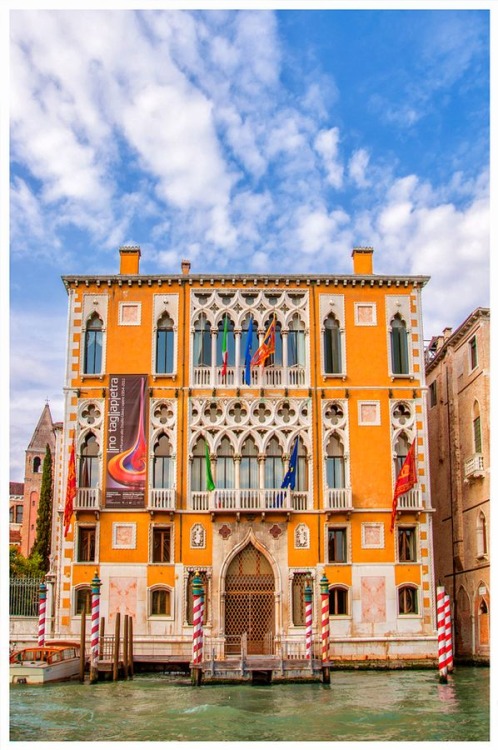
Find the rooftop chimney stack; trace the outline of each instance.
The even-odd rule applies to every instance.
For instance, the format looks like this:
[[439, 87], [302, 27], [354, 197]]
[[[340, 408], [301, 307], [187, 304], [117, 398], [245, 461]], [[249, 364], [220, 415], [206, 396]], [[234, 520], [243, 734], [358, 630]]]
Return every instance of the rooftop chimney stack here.
[[120, 253], [120, 275], [139, 275], [139, 264], [141, 253], [139, 246], [122, 246], [119, 251]]
[[183, 275], [188, 275], [190, 272], [191, 264], [190, 260], [185, 259], [181, 261], [181, 270]]
[[373, 275], [373, 247], [355, 247], [352, 252], [353, 262], [353, 270], [354, 274], [363, 275]]

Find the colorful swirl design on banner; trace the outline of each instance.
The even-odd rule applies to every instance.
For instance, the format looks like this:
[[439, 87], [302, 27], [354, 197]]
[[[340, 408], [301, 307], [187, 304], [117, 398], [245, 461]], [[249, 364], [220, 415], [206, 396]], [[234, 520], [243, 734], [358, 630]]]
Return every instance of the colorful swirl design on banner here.
[[114, 480], [123, 485], [133, 487], [143, 486], [145, 484], [147, 456], [144, 426], [145, 390], [145, 380], [144, 378], [140, 393], [140, 410], [136, 437], [133, 446], [111, 458], [108, 464], [108, 471]]

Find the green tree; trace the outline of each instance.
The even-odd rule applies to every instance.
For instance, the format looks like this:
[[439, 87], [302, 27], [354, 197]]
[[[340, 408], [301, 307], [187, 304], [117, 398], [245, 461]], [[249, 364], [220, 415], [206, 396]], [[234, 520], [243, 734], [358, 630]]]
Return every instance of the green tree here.
[[29, 558], [26, 558], [21, 554], [16, 546], [10, 546], [10, 558], [9, 573], [11, 578], [34, 578], [43, 577], [45, 571], [43, 569], [41, 556], [37, 553], [31, 554]]
[[30, 557], [37, 553], [41, 558], [42, 562], [41, 566], [44, 571], [48, 573], [49, 567], [49, 560], [51, 549], [52, 514], [53, 494], [52, 465], [52, 457], [49, 445], [47, 443], [46, 451], [43, 463], [39, 505], [37, 519], [36, 536]]

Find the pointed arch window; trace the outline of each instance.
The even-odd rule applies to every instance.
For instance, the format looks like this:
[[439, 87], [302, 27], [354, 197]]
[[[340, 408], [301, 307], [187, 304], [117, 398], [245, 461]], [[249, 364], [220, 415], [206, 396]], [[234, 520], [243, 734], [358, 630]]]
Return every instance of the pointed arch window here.
[[[278, 366], [283, 366], [283, 352], [282, 329], [281, 323], [277, 319], [275, 326], [275, 352], [269, 356], [266, 361], [267, 366], [273, 365]], [[265, 323], [264, 328], [266, 332], [273, 319], [272, 315]]]
[[234, 452], [233, 448], [228, 438], [224, 437], [221, 441], [217, 452], [216, 475], [216, 487], [219, 489], [232, 489], [235, 485], [235, 475]]
[[257, 447], [252, 437], [248, 437], [243, 444], [241, 453], [240, 476], [240, 488], [245, 489], [250, 488], [255, 489], [259, 489], [259, 475], [258, 452]]
[[409, 447], [409, 442], [407, 437], [404, 433], [400, 433], [397, 440], [395, 444], [395, 450], [396, 456], [395, 463], [396, 479], [406, 459], [408, 453]]
[[191, 469], [191, 487], [192, 491], [199, 492], [206, 490], [206, 477], [205, 440], [202, 438], [197, 441], [193, 449]]
[[325, 320], [324, 331], [324, 366], [326, 374], [338, 374], [342, 373], [341, 338], [340, 324], [336, 317], [331, 312]]
[[170, 489], [173, 485], [173, 469], [172, 448], [168, 437], [165, 433], [161, 433], [158, 437], [154, 444], [153, 473], [153, 488]]
[[288, 337], [287, 335], [288, 357], [288, 366], [298, 366], [305, 367], [305, 327], [304, 323], [300, 318], [298, 314], [295, 314], [289, 324]]
[[89, 318], [86, 327], [84, 341], [84, 374], [100, 374], [102, 371], [102, 357], [103, 335], [103, 323], [100, 317], [96, 313]]
[[400, 315], [396, 315], [391, 322], [391, 365], [393, 374], [409, 374], [408, 339], [406, 324]]
[[298, 442], [298, 452], [296, 468], [296, 483], [295, 490], [303, 492], [308, 490], [308, 477], [307, 456], [307, 452], [306, 448], [300, 439]]
[[211, 339], [211, 326], [205, 313], [201, 313], [195, 322], [194, 327], [194, 343], [193, 352], [194, 356], [193, 360], [196, 367], [210, 367], [212, 362]]
[[276, 437], [272, 437], [267, 446], [265, 460], [265, 488], [277, 488], [281, 487], [284, 474], [283, 470], [282, 449]]
[[487, 527], [486, 516], [481, 510], [478, 515], [477, 522], [477, 557], [486, 557], [488, 552], [487, 543]]
[[174, 324], [168, 313], [164, 313], [159, 319], [157, 324], [156, 341], [156, 372], [160, 374], [174, 373]]
[[332, 434], [327, 444], [326, 451], [326, 473], [327, 487], [331, 489], [336, 488], [345, 488], [345, 482], [344, 447], [337, 434]]
[[[228, 366], [233, 367], [235, 364], [235, 342], [234, 323], [228, 315], [227, 328], [227, 342]], [[221, 366], [223, 363], [223, 351], [222, 351], [224, 331], [225, 321], [225, 317], [224, 315], [218, 324], [218, 330], [216, 346], [216, 362], [217, 366]]]
[[87, 488], [94, 488], [98, 486], [99, 476], [99, 447], [96, 436], [92, 433], [88, 433], [81, 447], [80, 458], [79, 483], [78, 487]]

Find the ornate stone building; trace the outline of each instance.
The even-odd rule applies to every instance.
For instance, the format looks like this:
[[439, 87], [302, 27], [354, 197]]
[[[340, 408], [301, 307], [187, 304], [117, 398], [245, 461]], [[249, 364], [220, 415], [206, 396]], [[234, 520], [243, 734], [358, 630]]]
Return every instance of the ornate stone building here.
[[[374, 275], [372, 248], [355, 248], [352, 275], [245, 275], [192, 274], [187, 260], [178, 275], [144, 275], [139, 272], [140, 248], [123, 247], [119, 275], [63, 277], [69, 300], [68, 356], [65, 387], [64, 482], [74, 434], [78, 486], [71, 526], [65, 538], [62, 530], [63, 492], [59, 502], [56, 632], [77, 635], [84, 603], [89, 613], [90, 583], [96, 570], [102, 582], [100, 611], [112, 633], [116, 612], [133, 615], [136, 650], [190, 654], [192, 635], [192, 578], [198, 570], [206, 587], [205, 640], [220, 655], [237, 652], [244, 636], [249, 653], [298, 652], [304, 645], [304, 588], [307, 581], [313, 586], [314, 632], [319, 634], [319, 582], [324, 574], [329, 582], [331, 658], [341, 660], [435, 659], [436, 651], [431, 502], [429, 485], [421, 294], [428, 277]], [[418, 484], [401, 497], [391, 531], [392, 497], [397, 474], [414, 439], [417, 443]], [[252, 356], [268, 335], [273, 325], [276, 348], [262, 366], [248, 366], [252, 330]], [[295, 485], [282, 488], [287, 471], [294, 466]]]
[[442, 335], [432, 339], [427, 350], [428, 417], [431, 477], [431, 493], [434, 507], [435, 571], [437, 584], [445, 586], [452, 600], [456, 654], [461, 658], [489, 660], [490, 557], [489, 542], [490, 514], [490, 345], [489, 335], [490, 313], [488, 308], [478, 308], [453, 332], [446, 328]]

